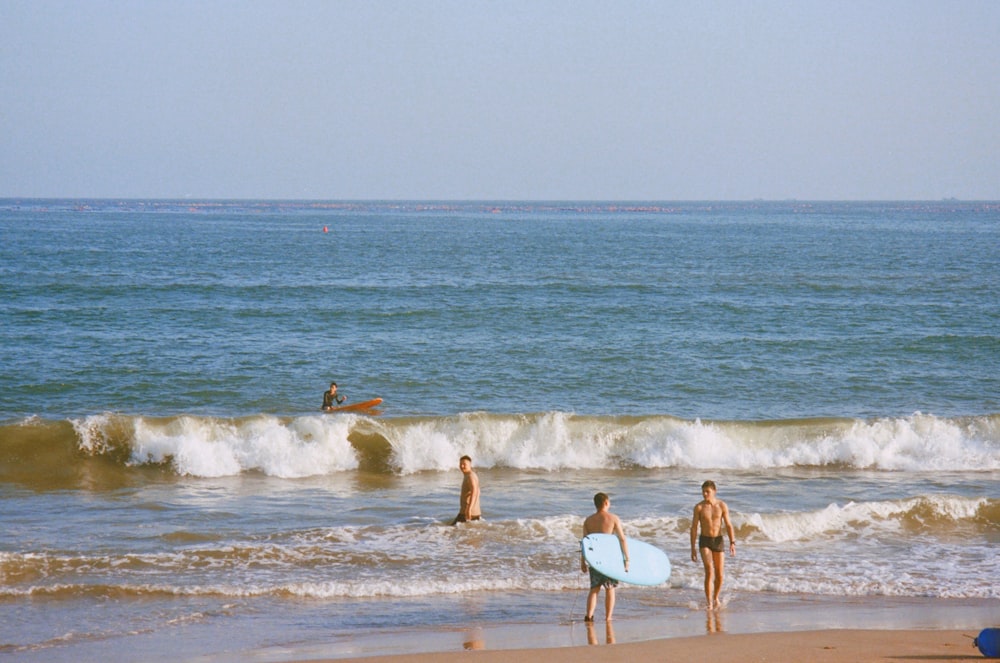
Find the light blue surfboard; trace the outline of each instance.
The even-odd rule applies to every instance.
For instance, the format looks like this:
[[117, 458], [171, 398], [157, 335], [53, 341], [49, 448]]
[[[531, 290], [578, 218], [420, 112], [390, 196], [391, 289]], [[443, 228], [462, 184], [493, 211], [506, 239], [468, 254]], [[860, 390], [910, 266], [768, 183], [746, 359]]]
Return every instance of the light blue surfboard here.
[[581, 539], [581, 548], [585, 560], [593, 569], [612, 579], [633, 584], [650, 586], [659, 585], [667, 581], [671, 573], [671, 565], [666, 554], [652, 545], [630, 538], [626, 538], [629, 554], [629, 571], [625, 570], [623, 557], [618, 537], [612, 534], [590, 534]]

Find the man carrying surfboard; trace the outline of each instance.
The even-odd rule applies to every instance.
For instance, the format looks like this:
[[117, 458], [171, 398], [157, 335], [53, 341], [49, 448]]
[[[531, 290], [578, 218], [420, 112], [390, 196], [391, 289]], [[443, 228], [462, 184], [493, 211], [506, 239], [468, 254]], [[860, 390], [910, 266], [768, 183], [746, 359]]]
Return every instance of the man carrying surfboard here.
[[[606, 494], [600, 491], [594, 497], [596, 512], [585, 519], [583, 527], [584, 537], [593, 533], [613, 534], [618, 537], [624, 563], [624, 569], [628, 571], [629, 555], [626, 540], [619, 517], [610, 512], [610, 497]], [[611, 621], [615, 602], [615, 588], [618, 582], [589, 567], [585, 558], [581, 554], [581, 572], [590, 574], [590, 589], [588, 594], [585, 621], [590, 622], [594, 621], [594, 614], [600, 589], [605, 587], [605, 599], [606, 621]]]
[[[704, 566], [705, 576], [704, 588], [709, 610], [721, 607], [720, 594], [724, 576], [724, 568], [725, 552], [721, 525], [725, 525], [729, 541], [730, 554], [735, 555], [735, 536], [727, 504], [716, 497], [717, 488], [713, 481], [705, 481], [702, 485], [703, 500], [694, 507], [690, 536], [692, 561], [697, 562], [699, 549]], [[699, 537], [699, 526], [702, 532]]]

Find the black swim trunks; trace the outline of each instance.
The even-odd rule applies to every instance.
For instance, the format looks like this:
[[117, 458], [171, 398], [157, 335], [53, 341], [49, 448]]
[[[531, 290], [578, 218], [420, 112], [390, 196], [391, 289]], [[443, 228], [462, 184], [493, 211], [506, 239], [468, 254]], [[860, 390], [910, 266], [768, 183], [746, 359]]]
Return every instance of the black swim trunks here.
[[713, 552], [720, 553], [725, 552], [723, 536], [720, 535], [715, 537], [703, 536], [699, 536], [699, 549], [708, 548]]
[[589, 567], [590, 581], [590, 587], [592, 588], [603, 586], [605, 589], [617, 587], [619, 582], [608, 577], [593, 569], [593, 567]]

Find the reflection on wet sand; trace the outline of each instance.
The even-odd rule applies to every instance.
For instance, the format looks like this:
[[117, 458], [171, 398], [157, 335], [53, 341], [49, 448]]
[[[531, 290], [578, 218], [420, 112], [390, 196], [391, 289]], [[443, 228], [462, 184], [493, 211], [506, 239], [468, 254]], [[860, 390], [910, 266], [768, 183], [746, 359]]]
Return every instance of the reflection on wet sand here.
[[[586, 622], [588, 645], [595, 645], [599, 644], [595, 625], [594, 621]], [[613, 626], [613, 622], [607, 620], [605, 623], [605, 640], [606, 644], [615, 644], [615, 636]]]
[[708, 634], [717, 633], [723, 633], [724, 631], [723, 618], [720, 610], [714, 609], [710, 609], [706, 611], [706, 630]]
[[468, 650], [480, 650], [485, 649], [485, 642], [482, 630], [477, 628], [466, 633], [463, 645], [463, 649]]

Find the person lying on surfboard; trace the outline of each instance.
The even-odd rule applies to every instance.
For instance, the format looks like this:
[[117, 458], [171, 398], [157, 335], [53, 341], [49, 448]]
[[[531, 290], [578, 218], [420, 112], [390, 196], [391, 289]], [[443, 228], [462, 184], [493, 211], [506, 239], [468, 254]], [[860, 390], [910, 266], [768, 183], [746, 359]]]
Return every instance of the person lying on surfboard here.
[[337, 396], [337, 386], [336, 382], [331, 382], [328, 391], [324, 392], [322, 409], [326, 411], [332, 409], [337, 405], [347, 401], [347, 396]]
[[[584, 536], [595, 533], [613, 534], [618, 537], [622, 552], [625, 571], [629, 569], [629, 555], [626, 540], [619, 517], [609, 512], [611, 498], [606, 494], [600, 491], [594, 497], [596, 512], [585, 519], [583, 529]], [[594, 614], [600, 589], [605, 587], [605, 599], [606, 621], [611, 621], [615, 602], [615, 591], [618, 581], [605, 576], [588, 565], [585, 558], [581, 555], [581, 571], [585, 573], [589, 571], [590, 577], [590, 589], [588, 594], [585, 621], [590, 622], [594, 621]]]

